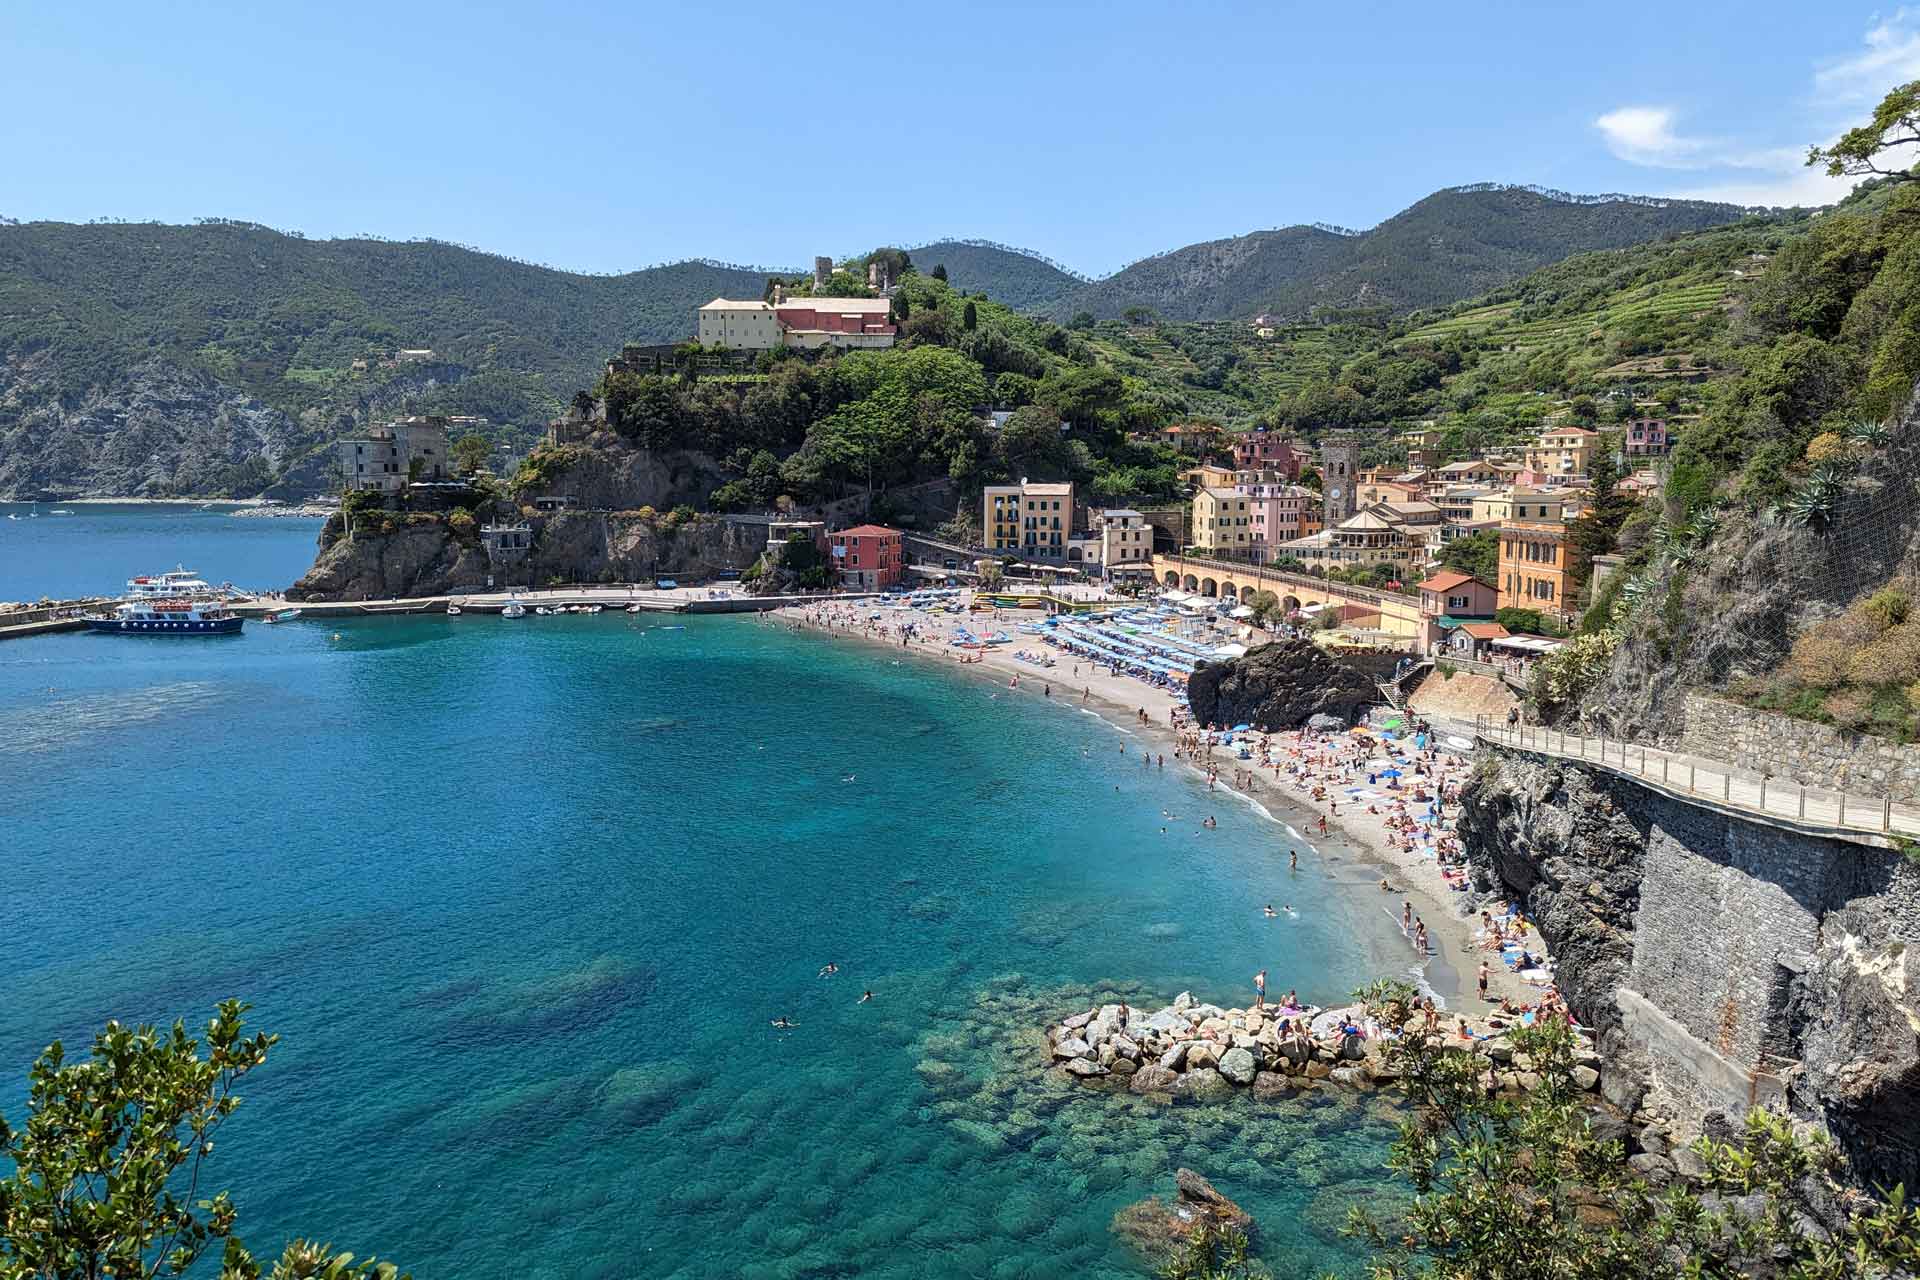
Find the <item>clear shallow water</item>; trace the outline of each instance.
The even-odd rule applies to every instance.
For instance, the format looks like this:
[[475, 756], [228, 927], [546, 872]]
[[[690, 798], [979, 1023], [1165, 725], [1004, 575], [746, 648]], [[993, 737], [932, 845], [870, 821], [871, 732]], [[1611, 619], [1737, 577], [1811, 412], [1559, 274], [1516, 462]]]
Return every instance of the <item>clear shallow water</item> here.
[[0, 503], [0, 602], [122, 593], [127, 578], [186, 565], [213, 583], [228, 581], [249, 589], [278, 589], [290, 585], [313, 563], [321, 520], [301, 517], [234, 518], [232, 503], [204, 509], [178, 504], [118, 504]]
[[[66, 635], [0, 644], [0, 774], [7, 828], [0, 891], [13, 942], [0, 977], [0, 1110], [18, 1115], [27, 1062], [54, 1035], [81, 1043], [107, 1018], [200, 1020], [223, 995], [252, 999], [257, 1025], [285, 1036], [223, 1137], [213, 1168], [241, 1205], [243, 1234], [264, 1249], [297, 1232], [398, 1259], [424, 1279], [494, 1273], [504, 1250], [522, 1276], [1137, 1276], [1108, 1227], [1116, 1209], [1169, 1187], [1175, 1166], [1197, 1167], [1254, 1213], [1282, 1275], [1354, 1263], [1335, 1233], [1347, 1204], [1376, 1190], [1387, 1122], [1343, 1096], [1168, 1110], [1043, 1084], [1037, 1030], [1108, 983], [1243, 1003], [1254, 970], [1323, 1002], [1405, 961], [1360, 868], [1306, 857], [1290, 877], [1283, 829], [1179, 772], [1142, 771], [1124, 733], [1088, 715], [977, 679], [741, 619], [690, 620], [684, 629], [605, 614], [593, 619], [395, 619], [250, 627], [240, 639], [185, 642]], [[1265, 900], [1307, 906], [1299, 921], [1263, 919]]]

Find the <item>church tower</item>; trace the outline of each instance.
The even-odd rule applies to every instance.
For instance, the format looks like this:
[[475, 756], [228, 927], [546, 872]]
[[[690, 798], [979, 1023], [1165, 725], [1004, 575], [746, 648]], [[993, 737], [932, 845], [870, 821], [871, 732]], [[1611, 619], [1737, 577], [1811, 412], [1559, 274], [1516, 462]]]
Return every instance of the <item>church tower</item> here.
[[1359, 446], [1350, 439], [1329, 437], [1319, 442], [1319, 469], [1322, 483], [1324, 527], [1330, 530], [1354, 515], [1357, 510], [1356, 490]]

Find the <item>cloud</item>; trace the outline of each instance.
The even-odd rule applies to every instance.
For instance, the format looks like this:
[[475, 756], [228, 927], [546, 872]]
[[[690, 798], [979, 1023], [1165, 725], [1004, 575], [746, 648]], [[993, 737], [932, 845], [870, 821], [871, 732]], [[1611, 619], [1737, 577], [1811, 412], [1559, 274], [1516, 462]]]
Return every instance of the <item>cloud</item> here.
[[1609, 150], [1620, 159], [1647, 167], [1700, 168], [1699, 158], [1708, 145], [1706, 140], [1682, 137], [1674, 132], [1675, 113], [1671, 108], [1651, 106], [1624, 106], [1602, 115], [1594, 123], [1601, 133]]
[[1823, 61], [1816, 69], [1812, 80], [1817, 102], [1836, 107], [1875, 105], [1892, 87], [1920, 78], [1920, 10], [1902, 8], [1867, 31], [1864, 40], [1866, 49], [1853, 55]]
[[[1840, 200], [1852, 189], [1854, 179], [1834, 178], [1804, 165], [1805, 147], [1757, 145], [1739, 140], [1692, 135], [1681, 130], [1679, 113], [1669, 106], [1624, 105], [1602, 115], [1593, 122], [1609, 152], [1621, 160], [1646, 168], [1725, 173], [1725, 178], [1669, 193], [1675, 196], [1750, 205], [1821, 205]], [[1894, 86], [1920, 78], [1920, 9], [1902, 8], [1867, 29], [1861, 51], [1820, 61], [1813, 67], [1808, 133], [1833, 137], [1857, 120], [1862, 108], [1873, 106]]]

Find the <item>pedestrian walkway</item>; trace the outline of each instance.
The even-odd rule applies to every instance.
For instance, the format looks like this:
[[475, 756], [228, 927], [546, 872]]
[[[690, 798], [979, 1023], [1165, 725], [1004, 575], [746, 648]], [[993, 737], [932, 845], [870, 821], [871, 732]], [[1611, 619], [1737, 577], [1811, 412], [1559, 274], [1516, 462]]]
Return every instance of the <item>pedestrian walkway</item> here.
[[1690, 802], [1744, 812], [1806, 828], [1907, 838], [1920, 835], [1920, 807], [1894, 803], [1890, 799], [1809, 787], [1718, 761], [1604, 737], [1583, 737], [1537, 726], [1510, 726], [1485, 715], [1476, 720], [1475, 732], [1478, 743], [1582, 762], [1614, 772]]

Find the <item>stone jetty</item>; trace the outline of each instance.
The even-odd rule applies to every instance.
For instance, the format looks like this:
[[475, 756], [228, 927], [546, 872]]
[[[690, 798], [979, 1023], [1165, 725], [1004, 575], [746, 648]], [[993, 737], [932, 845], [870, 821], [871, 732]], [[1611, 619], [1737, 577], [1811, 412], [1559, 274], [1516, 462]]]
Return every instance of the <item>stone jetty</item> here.
[[[1150, 1012], [1120, 1004], [1103, 1004], [1064, 1018], [1048, 1030], [1047, 1043], [1053, 1069], [1081, 1083], [1110, 1090], [1121, 1089], [1157, 1101], [1224, 1099], [1243, 1089], [1257, 1096], [1274, 1096], [1323, 1084], [1363, 1089], [1393, 1082], [1400, 1074], [1385, 1049], [1391, 1043], [1363, 1005], [1325, 1011], [1310, 1009], [1289, 1013], [1277, 1008], [1227, 1009], [1199, 1001], [1183, 991], [1171, 1004]], [[1529, 1092], [1541, 1083], [1524, 1054], [1513, 1050], [1505, 1030], [1475, 1018], [1471, 1027], [1477, 1038], [1457, 1040], [1458, 1050], [1483, 1056], [1490, 1091]], [[1598, 1091], [1602, 1059], [1584, 1038], [1576, 1059], [1575, 1082], [1588, 1091]], [[1347, 1024], [1365, 1027], [1365, 1035], [1341, 1031]], [[1447, 1014], [1444, 1023], [1453, 1026], [1459, 1015]]]

